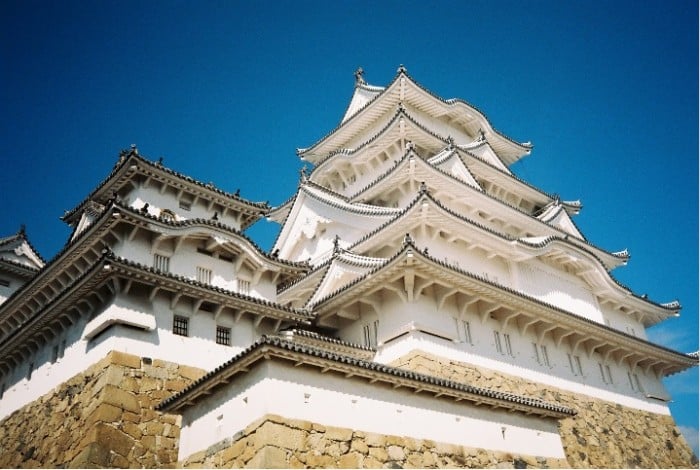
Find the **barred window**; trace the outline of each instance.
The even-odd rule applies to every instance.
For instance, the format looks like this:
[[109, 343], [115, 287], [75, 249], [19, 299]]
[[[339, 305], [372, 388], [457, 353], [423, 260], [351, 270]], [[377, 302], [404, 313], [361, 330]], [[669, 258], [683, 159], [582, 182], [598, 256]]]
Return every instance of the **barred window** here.
[[514, 357], [514, 356], [511, 344], [510, 335], [511, 334], [505, 333], [503, 334], [506, 350], [506, 354], [512, 357]]
[[[551, 367], [551, 365], [548, 354], [547, 347], [544, 345], [538, 345], [537, 343], [533, 342], [534, 357], [537, 362], [541, 365], [548, 366], [546, 367]], [[571, 359], [568, 360], [571, 362]]]
[[179, 208], [184, 209], [182, 210], [190, 211], [191, 209], [192, 204], [191, 201], [181, 200], [179, 202]]
[[212, 270], [207, 268], [197, 266], [196, 271], [196, 279], [197, 281], [202, 283], [209, 284], [211, 283], [212, 275]]
[[456, 317], [455, 320], [458, 336], [463, 342], [473, 345], [470, 324], [468, 321], [459, 321]]
[[153, 267], [158, 270], [165, 272], [169, 272], [169, 263], [170, 257], [158, 254], [154, 254]]
[[248, 295], [250, 292], [250, 281], [246, 280], [239, 279], [238, 282], [238, 292], [242, 294]]
[[173, 334], [183, 336], [188, 336], [189, 319], [186, 317], [175, 315], [173, 321]]
[[231, 328], [221, 326], [217, 325], [216, 330], [216, 343], [219, 344], [229, 346], [231, 345]]
[[378, 321], [374, 321], [372, 324], [368, 324], [363, 326], [364, 338], [364, 345], [368, 347], [376, 347], [378, 340]]
[[499, 332], [494, 330], [494, 341], [496, 349], [498, 353], [503, 354], [503, 350], [501, 341], [500, 334]]

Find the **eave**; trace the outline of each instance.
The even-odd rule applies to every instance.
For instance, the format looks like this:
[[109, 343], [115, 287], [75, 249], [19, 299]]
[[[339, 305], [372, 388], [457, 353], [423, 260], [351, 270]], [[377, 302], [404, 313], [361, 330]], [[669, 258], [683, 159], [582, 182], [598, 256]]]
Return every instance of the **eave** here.
[[595, 353], [619, 363], [627, 362], [631, 368], [640, 367], [646, 372], [653, 370], [659, 377], [676, 373], [698, 364], [697, 358], [657, 345], [577, 315], [513, 289], [433, 258], [423, 252], [408, 239], [400, 251], [381, 266], [309, 306], [319, 325], [329, 326], [339, 310], [351, 310], [355, 302], [362, 302], [372, 294], [381, 291], [398, 296], [403, 302], [409, 302], [418, 297], [428, 285], [440, 291], [437, 301], [441, 306], [451, 298], [464, 311], [473, 305], [477, 308], [482, 324], [488, 318], [496, 320], [504, 330], [510, 325], [517, 328], [523, 336], [530, 330], [541, 340], [548, 334], [558, 346], [566, 339], [575, 355], [580, 351], [591, 357]]

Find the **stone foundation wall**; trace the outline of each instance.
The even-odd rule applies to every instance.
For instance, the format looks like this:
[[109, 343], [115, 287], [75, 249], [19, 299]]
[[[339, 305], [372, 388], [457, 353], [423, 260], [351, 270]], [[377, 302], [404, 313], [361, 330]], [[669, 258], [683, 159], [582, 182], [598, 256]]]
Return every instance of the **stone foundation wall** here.
[[481, 387], [538, 398], [577, 410], [577, 416], [560, 420], [560, 434], [568, 462], [567, 466], [581, 468], [697, 468], [698, 461], [671, 417], [638, 410], [617, 404], [562, 390], [462, 363], [429, 355], [419, 350], [395, 361], [391, 365]]
[[174, 467], [177, 459], [181, 417], [157, 412], [152, 408], [163, 399], [180, 390], [204, 373], [202, 370], [158, 360], [151, 360], [113, 351], [100, 361], [56, 388], [50, 393], [18, 410], [0, 422], [0, 468], [59, 467], [83, 468], [89, 467]]
[[542, 458], [489, 451], [436, 442], [429, 440], [384, 435], [322, 425], [300, 420], [293, 420], [273, 415], [267, 415], [236, 435], [190, 456], [179, 464], [184, 468], [408, 468], [443, 468], [448, 467], [497, 468], [564, 468], [569, 466], [565, 459]]

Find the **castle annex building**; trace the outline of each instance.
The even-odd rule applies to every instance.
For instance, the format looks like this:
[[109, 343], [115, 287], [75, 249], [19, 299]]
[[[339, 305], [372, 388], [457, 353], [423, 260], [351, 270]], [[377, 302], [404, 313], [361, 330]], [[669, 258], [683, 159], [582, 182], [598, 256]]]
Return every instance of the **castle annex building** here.
[[[62, 219], [74, 229], [64, 247], [50, 260], [44, 260], [32, 246], [24, 229], [0, 240], [0, 467], [473, 467], [690, 467], [698, 462], [671, 418], [662, 378], [698, 365], [698, 354], [675, 351], [646, 340], [645, 329], [679, 313], [679, 302], [662, 303], [637, 294], [615, 280], [610, 272], [628, 262], [628, 252], [608, 252], [584, 236], [573, 220], [582, 207], [579, 201], [565, 201], [523, 181], [509, 167], [532, 150], [529, 143], [518, 143], [496, 130], [482, 112], [463, 100], [440, 98], [421, 86], [402, 68], [385, 88], [366, 84], [361, 68], [356, 74], [354, 93], [339, 126], [297, 155], [311, 167], [302, 171], [295, 194], [276, 208], [198, 181], [140, 155], [135, 147], [122, 152], [108, 175]], [[263, 251], [244, 231], [263, 217], [279, 223], [279, 233], [270, 252]]]

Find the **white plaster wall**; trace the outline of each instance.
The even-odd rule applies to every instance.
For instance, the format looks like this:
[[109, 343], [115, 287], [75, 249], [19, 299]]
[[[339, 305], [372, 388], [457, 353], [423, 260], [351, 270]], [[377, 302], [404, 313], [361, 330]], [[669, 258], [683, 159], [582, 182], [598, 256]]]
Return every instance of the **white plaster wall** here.
[[590, 289], [583, 281], [567, 273], [560, 271], [556, 271], [541, 263], [518, 263], [519, 290], [529, 295], [545, 302], [559, 307], [567, 311], [599, 323], [604, 323], [604, 318]]
[[217, 211], [219, 222], [234, 228], [240, 230], [240, 225], [232, 214], [228, 210], [224, 216], [220, 206], [216, 205], [210, 210], [208, 208], [208, 201], [199, 199], [192, 205], [190, 211], [180, 208], [178, 199], [173, 190], [169, 188], [163, 193], [160, 192], [160, 184], [157, 182], [155, 186], [144, 187], [141, 185], [131, 191], [124, 199], [125, 203], [135, 209], [139, 210], [143, 207], [145, 203], [149, 204], [148, 213], [153, 216], [160, 216], [160, 209], [167, 209], [175, 213], [178, 220], [183, 220], [196, 218], [211, 219]]
[[[232, 315], [225, 312], [215, 321], [211, 313], [201, 311], [194, 316], [185, 304], [171, 311], [168, 299], [157, 296], [152, 305], [146, 300], [120, 296], [98, 315], [119, 317], [121, 312], [130, 310], [136, 313], [153, 315], [156, 321], [156, 330], [146, 331], [119, 325], [108, 328], [91, 340], [85, 339], [83, 335], [88, 319], [83, 318], [63, 335], [45, 346], [30, 359], [18, 367], [8, 376], [0, 379], [0, 384], [4, 384], [5, 392], [0, 402], [0, 419], [26, 404], [41, 397], [63, 382], [80, 373], [106, 356], [109, 351], [115, 350], [143, 357], [158, 358], [207, 370], [214, 369], [254, 342], [265, 331], [256, 332], [252, 318], [246, 315], [236, 322]], [[190, 337], [179, 336], [172, 333], [173, 314], [190, 317]], [[216, 324], [231, 328], [232, 346], [216, 345]], [[64, 356], [52, 364], [51, 359], [53, 346], [63, 340], [67, 341]], [[27, 380], [28, 363], [33, 361], [35, 365], [31, 380]]]
[[363, 380], [349, 379], [329, 373], [321, 374], [317, 369], [294, 368], [274, 362], [267, 362], [184, 412], [180, 443], [179, 460], [186, 457], [240, 431], [253, 421], [269, 413], [328, 425], [381, 434], [402, 436], [494, 450], [558, 458], [565, 457], [555, 421], [479, 407], [446, 399], [436, 399], [427, 394], [419, 394], [400, 388], [396, 389], [378, 384], [372, 385]]
[[[573, 374], [569, 367], [565, 348], [557, 349], [551, 341], [545, 341], [548, 351], [551, 366], [541, 365], [535, 361], [532, 343], [533, 339], [519, 337], [515, 331], [510, 331], [513, 352], [513, 356], [497, 352], [494, 345], [493, 330], [487, 325], [480, 325], [476, 321], [470, 322], [474, 344], [444, 340], [415, 331], [380, 346], [374, 360], [381, 363], [390, 363], [403, 356], [415, 351], [423, 351], [432, 355], [500, 372], [565, 390], [655, 413], [669, 415], [670, 411], [666, 403], [646, 397], [644, 392], [632, 390], [627, 377], [628, 367], [609, 362], [613, 379], [612, 385], [604, 383], [598, 368], [599, 355], [595, 354], [590, 359], [583, 353], [579, 354], [582, 365], [583, 376]], [[635, 370], [647, 393], [665, 393], [664, 387], [656, 377], [645, 374], [640, 370]]]

